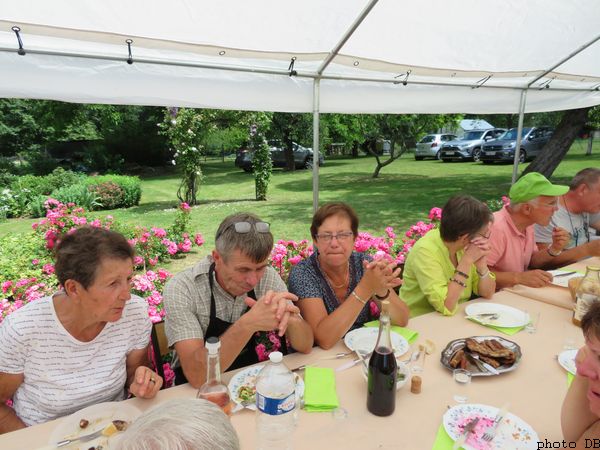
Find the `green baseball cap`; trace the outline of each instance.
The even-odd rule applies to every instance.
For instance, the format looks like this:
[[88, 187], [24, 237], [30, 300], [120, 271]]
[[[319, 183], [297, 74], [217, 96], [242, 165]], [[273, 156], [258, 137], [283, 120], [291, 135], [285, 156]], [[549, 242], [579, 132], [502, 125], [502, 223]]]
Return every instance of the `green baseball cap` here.
[[536, 172], [532, 172], [520, 178], [510, 189], [509, 196], [512, 202], [519, 203], [526, 202], [539, 196], [559, 196], [568, 192], [569, 188], [568, 186], [552, 184], [548, 179], [541, 174]]

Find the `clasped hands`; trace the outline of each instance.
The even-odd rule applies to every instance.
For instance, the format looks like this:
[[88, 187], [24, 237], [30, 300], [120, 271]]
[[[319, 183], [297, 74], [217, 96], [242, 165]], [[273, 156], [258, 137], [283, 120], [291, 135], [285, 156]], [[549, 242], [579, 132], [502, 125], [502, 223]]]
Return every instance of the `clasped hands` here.
[[244, 302], [251, 308], [246, 314], [251, 326], [257, 331], [269, 331], [277, 329], [280, 337], [284, 335], [291, 319], [300, 312], [299, 308], [293, 303], [297, 301], [298, 297], [291, 293], [287, 292], [280, 292], [268, 291], [265, 295], [257, 300], [247, 297]]
[[398, 267], [396, 262], [391, 262], [385, 259], [377, 259], [379, 260], [367, 261], [363, 261], [364, 272], [363, 279], [367, 284], [367, 287], [371, 289], [372, 293], [384, 297], [389, 289], [393, 289], [401, 285], [402, 281], [399, 277], [402, 269]]

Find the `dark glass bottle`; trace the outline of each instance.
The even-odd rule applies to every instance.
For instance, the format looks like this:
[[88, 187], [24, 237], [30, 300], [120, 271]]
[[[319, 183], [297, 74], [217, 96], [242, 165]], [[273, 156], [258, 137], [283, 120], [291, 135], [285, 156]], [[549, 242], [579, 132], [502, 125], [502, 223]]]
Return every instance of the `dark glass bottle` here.
[[397, 365], [391, 342], [390, 330], [391, 326], [389, 312], [389, 301], [383, 301], [381, 314], [378, 339], [374, 350], [369, 360], [368, 369], [368, 382], [367, 409], [373, 414], [380, 416], [388, 416], [394, 413], [395, 407], [397, 372]]

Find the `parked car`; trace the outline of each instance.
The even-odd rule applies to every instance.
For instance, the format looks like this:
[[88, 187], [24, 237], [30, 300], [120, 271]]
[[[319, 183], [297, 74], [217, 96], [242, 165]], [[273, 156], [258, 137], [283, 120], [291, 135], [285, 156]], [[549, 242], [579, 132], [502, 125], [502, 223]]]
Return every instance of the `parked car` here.
[[[490, 164], [494, 162], [505, 161], [512, 162], [514, 159], [518, 128], [512, 128], [497, 139], [488, 142], [483, 144], [480, 159], [483, 163]], [[522, 134], [519, 161], [523, 162], [534, 159], [541, 151], [552, 135], [553, 129], [546, 126], [540, 127], [523, 127]]]
[[416, 145], [415, 156], [415, 160], [422, 160], [425, 158], [431, 158], [440, 159], [440, 150], [442, 144], [457, 139], [457, 136], [452, 134], [428, 134], [419, 141]]
[[462, 138], [442, 144], [441, 151], [441, 159], [444, 161], [462, 161], [471, 160], [476, 162], [479, 161], [482, 145], [486, 142], [497, 138], [507, 130], [499, 127], [485, 130], [473, 130], [466, 133]]
[[[292, 141], [295, 166], [297, 169], [304, 168], [311, 169], [313, 164], [313, 149], [304, 147]], [[285, 153], [282, 141], [278, 140], [270, 140], [268, 143], [270, 150], [271, 159], [274, 167], [286, 167]], [[235, 162], [235, 166], [240, 168], [247, 172], [251, 172], [252, 168], [253, 150], [241, 149], [238, 153]], [[323, 155], [319, 151], [319, 166], [324, 165], [324, 160]]]

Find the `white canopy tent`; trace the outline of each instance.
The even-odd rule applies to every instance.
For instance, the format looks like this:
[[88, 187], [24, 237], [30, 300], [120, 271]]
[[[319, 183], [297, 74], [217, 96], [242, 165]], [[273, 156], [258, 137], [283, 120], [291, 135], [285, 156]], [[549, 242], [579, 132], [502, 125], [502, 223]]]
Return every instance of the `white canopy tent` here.
[[[240, 0], [169, 0], [76, 0], [0, 0], [0, 97], [51, 99], [71, 102], [128, 104], [315, 113], [315, 145], [318, 149], [318, 113], [517, 113], [532, 112], [571, 109], [600, 104], [600, 8], [597, 0], [484, 0], [422, 0], [415, 2], [396, 0], [263, 0], [251, 2]], [[318, 177], [314, 176], [315, 205]]]

